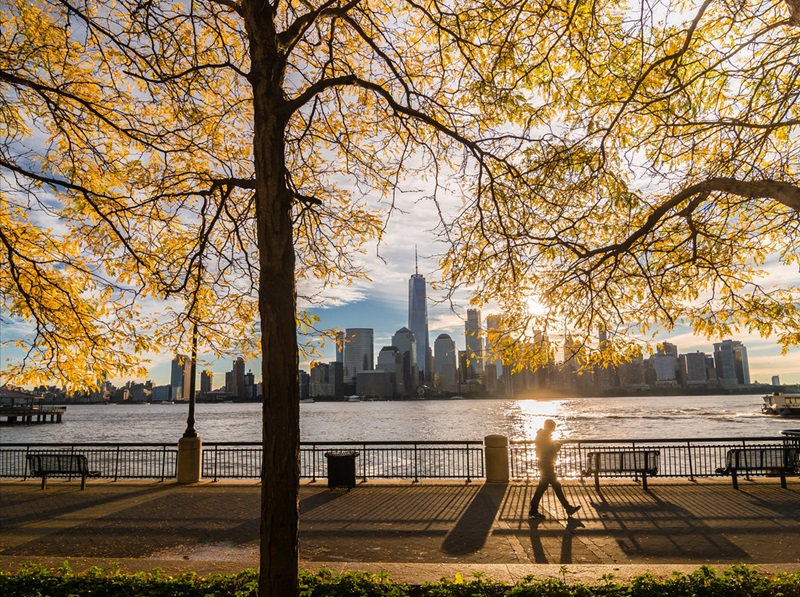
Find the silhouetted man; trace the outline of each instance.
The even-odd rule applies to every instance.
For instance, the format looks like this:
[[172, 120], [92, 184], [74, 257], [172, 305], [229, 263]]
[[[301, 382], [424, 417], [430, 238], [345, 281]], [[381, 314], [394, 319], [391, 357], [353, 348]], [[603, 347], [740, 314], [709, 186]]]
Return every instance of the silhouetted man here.
[[553, 420], [547, 419], [544, 423], [543, 428], [538, 431], [535, 441], [536, 452], [540, 474], [540, 480], [531, 501], [528, 516], [532, 518], [545, 518], [544, 514], [540, 513], [538, 509], [541, 499], [548, 486], [552, 486], [557, 497], [569, 516], [578, 511], [582, 506], [570, 506], [555, 472], [555, 465], [561, 442], [554, 441], [551, 436], [557, 424]]

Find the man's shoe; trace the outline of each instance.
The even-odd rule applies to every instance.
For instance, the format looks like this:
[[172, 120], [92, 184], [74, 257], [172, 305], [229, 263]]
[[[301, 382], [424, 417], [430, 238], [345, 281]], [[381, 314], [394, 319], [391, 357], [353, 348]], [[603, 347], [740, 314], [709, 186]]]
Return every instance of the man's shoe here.
[[581, 505], [578, 505], [574, 506], [570, 506], [566, 508], [566, 513], [567, 511], [568, 516], [571, 516], [579, 510], [581, 509]]
[[531, 518], [540, 519], [544, 519], [545, 515], [535, 510], [530, 510], [527, 517]]

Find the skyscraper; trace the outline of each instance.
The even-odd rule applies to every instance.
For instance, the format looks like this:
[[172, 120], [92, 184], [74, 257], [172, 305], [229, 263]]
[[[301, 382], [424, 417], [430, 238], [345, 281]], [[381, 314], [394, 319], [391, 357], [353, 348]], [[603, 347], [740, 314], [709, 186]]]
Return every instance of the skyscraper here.
[[445, 334], [439, 335], [434, 344], [434, 351], [435, 385], [437, 389], [445, 391], [456, 391], [458, 387], [457, 384], [457, 360], [458, 358], [455, 343], [449, 335]]
[[487, 316], [486, 321], [487, 325], [486, 332], [486, 345], [487, 357], [489, 361], [487, 364], [487, 370], [492, 372], [493, 378], [487, 378], [487, 389], [492, 389], [497, 379], [503, 377], [504, 369], [502, 359], [500, 355], [501, 345], [500, 339], [501, 329], [501, 316], [497, 314], [492, 314]]
[[724, 340], [720, 343], [714, 343], [714, 359], [716, 367], [717, 375], [720, 384], [731, 383], [742, 385], [750, 385], [749, 365], [746, 348], [740, 341], [728, 340]]
[[345, 332], [339, 330], [336, 335], [336, 362], [343, 363], [344, 361], [344, 352], [345, 336]]
[[344, 351], [344, 383], [355, 383], [358, 372], [372, 370], [374, 369], [374, 357], [373, 330], [370, 328], [349, 328], [345, 330]]
[[226, 391], [234, 397], [245, 397], [245, 362], [242, 357], [238, 357], [233, 363], [233, 367], [231, 371], [226, 374]]
[[201, 374], [200, 394], [206, 394], [212, 391], [213, 379], [213, 373], [209, 370], [205, 370]]
[[407, 327], [403, 327], [392, 336], [392, 345], [398, 349], [402, 358], [402, 371], [398, 373], [398, 384], [402, 376], [402, 381], [403, 389], [400, 393], [410, 393], [414, 391], [419, 384], [419, 377], [417, 365], [417, 348], [415, 336]]
[[408, 327], [414, 335], [416, 342], [416, 349], [417, 367], [423, 379], [430, 379], [430, 372], [427, 367], [427, 357], [429, 350], [429, 334], [426, 295], [426, 285], [425, 278], [418, 273], [418, 262], [415, 269], [416, 273], [409, 278], [409, 322]]
[[481, 319], [480, 310], [476, 309], [468, 309], [467, 314], [467, 319], [465, 323], [465, 339], [467, 358], [467, 366], [466, 379], [477, 379], [482, 376], [484, 363], [483, 360], [483, 339], [481, 331]]
[[171, 375], [171, 399], [174, 401], [188, 401], [190, 396], [191, 368], [191, 362], [188, 356], [179, 354], [172, 360]]

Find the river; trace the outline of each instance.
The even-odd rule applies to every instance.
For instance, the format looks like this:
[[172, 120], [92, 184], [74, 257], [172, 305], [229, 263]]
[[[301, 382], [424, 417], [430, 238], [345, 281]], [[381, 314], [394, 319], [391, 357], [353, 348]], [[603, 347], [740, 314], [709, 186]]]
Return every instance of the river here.
[[[532, 439], [546, 417], [558, 422], [556, 436], [566, 439], [652, 439], [746, 437], [776, 437], [782, 430], [800, 427], [800, 421], [764, 415], [760, 411], [762, 400], [760, 395], [711, 395], [707, 396], [596, 398], [574, 398], [551, 400], [456, 400], [361, 402], [355, 403], [319, 402], [300, 405], [301, 440], [306, 441], [479, 440], [489, 434], [501, 434], [513, 439]], [[176, 442], [186, 427], [188, 404], [121, 404], [117, 405], [69, 405], [62, 423], [0, 426], [0, 439], [3, 443], [80, 442]], [[197, 404], [196, 429], [204, 441], [261, 441], [261, 409], [259, 404]]]

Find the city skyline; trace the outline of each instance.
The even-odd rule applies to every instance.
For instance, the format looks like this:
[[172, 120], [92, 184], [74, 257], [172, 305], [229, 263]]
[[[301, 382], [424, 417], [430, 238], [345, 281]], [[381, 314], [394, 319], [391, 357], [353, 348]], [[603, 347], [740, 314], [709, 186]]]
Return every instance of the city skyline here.
[[[431, 281], [436, 282], [435, 245], [431, 242], [419, 244], [426, 249], [422, 252], [402, 239], [403, 235], [413, 235], [409, 222], [418, 220], [406, 214], [387, 229], [386, 243], [378, 254], [361, 256], [373, 280], [358, 280], [351, 284], [326, 289], [321, 295], [322, 305], [300, 302], [299, 307], [320, 318], [319, 329], [370, 328], [374, 330], [375, 355], [384, 346], [391, 345], [392, 337], [401, 327], [408, 327], [408, 287], [410, 278], [417, 270], [426, 279], [429, 332], [429, 347], [442, 332], [450, 335], [459, 350], [466, 350], [464, 327], [470, 305], [465, 291], [447, 300], [443, 291], [431, 289]], [[667, 341], [676, 344], [685, 353], [698, 351], [713, 353], [713, 343], [728, 339], [739, 340], [747, 346], [752, 380], [768, 384], [773, 375], [779, 375], [782, 384], [800, 384], [800, 347], [795, 347], [783, 356], [775, 339], [764, 339], [754, 334], [736, 333], [726, 338], [705, 339], [695, 335], [685, 326], [677, 325], [671, 333], [658, 335], [653, 343]], [[171, 365], [176, 353], [150, 354], [149, 378], [157, 385], [171, 384]], [[213, 360], [201, 352], [197, 370], [211, 370], [216, 388], [223, 387], [226, 373], [231, 370], [235, 355]], [[312, 361], [328, 362], [336, 360], [335, 342], [327, 342], [318, 355], [301, 359], [300, 367], [308, 372]], [[261, 378], [260, 358], [246, 360], [246, 370], [252, 371], [257, 381]], [[495, 311], [489, 307], [481, 307], [483, 328], [487, 316]], [[117, 385], [134, 380], [130, 377], [117, 377], [110, 379]], [[3, 347], [2, 357], [6, 358], [14, 353], [13, 347]], [[422, 242], [426, 237], [425, 231], [416, 227], [417, 238]], [[301, 292], [313, 287], [313, 281], [301, 283]], [[2, 338], [12, 335], [6, 322]]]
[[[323, 298], [325, 306], [315, 306], [301, 303], [301, 307], [320, 318], [319, 329], [369, 328], [373, 330], [375, 355], [382, 347], [392, 345], [392, 336], [403, 327], [408, 327], [408, 296], [406, 291], [415, 261], [415, 247], [400, 243], [399, 247], [383, 250], [380, 256], [364, 257], [366, 262], [372, 261], [372, 281], [356, 281], [351, 285], [328, 289]], [[786, 355], [782, 355], [775, 339], [764, 339], [756, 335], [742, 332], [725, 338], [705, 339], [697, 336], [686, 326], [677, 325], [670, 334], [660, 333], [652, 343], [669, 342], [677, 345], [681, 353], [700, 351], [713, 355], [713, 344], [726, 339], [738, 340], [747, 346], [752, 382], [769, 383], [773, 375], [779, 375], [782, 384], [800, 384], [800, 347], [795, 347]], [[435, 280], [435, 264], [420, 251], [417, 267], [427, 282], [428, 295], [429, 347], [441, 333], [448, 334], [456, 344], [456, 350], [466, 350], [465, 327], [469, 306], [466, 295], [456, 296], [453, 302], [446, 301], [441, 291], [431, 290], [430, 282]], [[213, 361], [201, 360], [199, 367], [213, 371], [216, 387], [221, 387], [226, 372], [230, 370], [234, 359], [229, 357]], [[335, 343], [329, 341], [319, 350], [319, 355], [300, 359], [301, 370], [310, 371], [311, 362], [331, 362], [336, 360]], [[169, 367], [174, 355], [155, 356], [150, 377], [159, 383], [169, 383]], [[260, 381], [260, 359], [247, 360], [246, 366]], [[481, 309], [483, 328], [486, 318], [495, 310], [485, 307]]]

